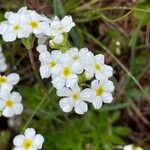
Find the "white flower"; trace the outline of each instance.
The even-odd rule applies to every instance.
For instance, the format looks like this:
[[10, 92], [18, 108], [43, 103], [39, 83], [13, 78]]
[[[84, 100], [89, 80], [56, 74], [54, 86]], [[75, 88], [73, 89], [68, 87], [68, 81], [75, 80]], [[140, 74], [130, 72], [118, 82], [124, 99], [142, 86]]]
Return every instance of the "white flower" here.
[[78, 75], [79, 70], [78, 66], [74, 65], [75, 64], [70, 61], [70, 57], [67, 57], [66, 54], [63, 54], [60, 61], [61, 67], [60, 65], [59, 71], [57, 76], [53, 76], [53, 81], [52, 79], [53, 86], [57, 89], [59, 89], [65, 86], [70, 87], [74, 85], [76, 82], [77, 84], [78, 78], [77, 73]]
[[0, 44], [0, 72], [2, 72], [6, 71], [7, 67], [7, 64], [5, 62], [5, 58], [2, 52], [2, 48]]
[[45, 17], [44, 17], [40, 15], [34, 11], [31, 11], [28, 15], [26, 19], [26, 22], [28, 26], [29, 26], [31, 31], [35, 34], [41, 34], [46, 32], [46, 33], [48, 32], [50, 27], [48, 22], [46, 20], [45, 22]]
[[92, 80], [91, 87], [92, 88], [87, 88], [83, 90], [83, 95], [85, 96], [84, 99], [92, 103], [95, 108], [98, 109], [102, 106], [102, 102], [106, 103], [110, 103], [113, 99], [111, 92], [114, 91], [114, 86], [112, 81], [108, 80], [104, 80], [98, 81], [99, 80], [94, 80], [93, 82]]
[[17, 135], [13, 140], [13, 141], [15, 148], [12, 149], [14, 150], [37, 150], [42, 149], [42, 147], [44, 140], [43, 136], [39, 134], [36, 134], [35, 130], [32, 128], [27, 128], [24, 133], [24, 135], [20, 134], [22, 135]]
[[123, 150], [143, 150], [143, 148], [136, 146], [135, 146], [132, 144], [128, 145], [127, 145], [123, 147]]
[[4, 41], [9, 42], [7, 41], [12, 41], [16, 40], [17, 36], [18, 38], [22, 38], [29, 37], [29, 36], [31, 32], [30, 28], [28, 27], [24, 21], [26, 18], [27, 17], [23, 14], [11, 13], [8, 16], [7, 14], [8, 19], [7, 22], [6, 22], [2, 24], [3, 30], [6, 32], [1, 33], [4, 40]]
[[85, 114], [83, 113], [87, 112], [88, 108], [86, 103], [85, 103], [83, 98], [82, 97], [82, 92], [80, 88], [76, 83], [73, 87], [69, 88], [64, 87], [64, 88], [57, 90], [57, 95], [63, 97], [65, 97], [61, 99], [59, 103], [60, 106], [64, 112], [68, 112], [72, 111], [73, 107], [74, 107], [75, 112], [78, 114]]
[[70, 60], [77, 69], [78, 67], [78, 74], [82, 73], [83, 71], [83, 70], [90, 59], [91, 59], [90, 56], [90, 55], [94, 56], [93, 55], [87, 48], [83, 48], [79, 50], [77, 49], [79, 48], [74, 47], [72, 48], [71, 48], [66, 52], [66, 56], [64, 57], [70, 57]]
[[0, 75], [0, 90], [3, 91], [11, 91], [13, 87], [13, 85], [16, 85], [19, 81], [20, 78], [18, 74], [14, 73], [9, 74], [8, 76]]
[[55, 50], [50, 53], [47, 51], [44, 52], [39, 55], [39, 59], [41, 62], [40, 70], [40, 74], [42, 78], [47, 78], [51, 76], [51, 75], [56, 76], [57, 76], [58, 72], [59, 74], [60, 66], [59, 61], [61, 57], [62, 53], [61, 51]]
[[2, 93], [0, 95], [0, 111], [2, 111], [3, 116], [8, 117], [12, 117], [12, 116], [21, 114], [23, 110], [23, 105], [21, 103], [22, 98], [20, 94], [16, 92], [9, 93], [8, 91], [8, 93], [6, 92]]
[[104, 64], [104, 56], [101, 54], [99, 54], [95, 56], [93, 57], [95, 58], [91, 59], [90, 60], [86, 66], [85, 65], [85, 70], [87, 71], [90, 76], [94, 76], [94, 73], [96, 78], [96, 79], [101, 80], [107, 79], [108, 78], [112, 76], [113, 75], [113, 71], [112, 67]]
[[68, 33], [71, 29], [71, 28], [75, 26], [75, 23], [73, 21], [71, 16], [66, 16], [61, 20], [60, 21], [58, 17], [55, 17], [52, 21], [50, 26], [51, 30], [51, 36], [55, 37], [57, 35], [64, 33]]

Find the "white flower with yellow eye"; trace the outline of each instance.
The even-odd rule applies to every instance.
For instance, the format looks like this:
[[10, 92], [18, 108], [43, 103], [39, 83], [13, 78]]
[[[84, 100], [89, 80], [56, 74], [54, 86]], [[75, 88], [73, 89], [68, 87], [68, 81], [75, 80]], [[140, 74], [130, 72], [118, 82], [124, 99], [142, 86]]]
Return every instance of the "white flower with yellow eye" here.
[[14, 73], [9, 74], [8, 76], [2, 75], [0, 75], [0, 91], [2, 92], [5, 91], [3, 92], [7, 91], [11, 91], [13, 87], [13, 85], [16, 85], [19, 81], [20, 78], [18, 74]]
[[37, 150], [42, 149], [42, 147], [44, 140], [43, 136], [40, 134], [36, 134], [35, 130], [32, 128], [27, 128], [22, 136], [22, 133], [21, 135], [17, 135], [13, 140], [13, 143], [15, 147], [14, 146], [13, 150]]
[[35, 34], [40, 34], [44, 33], [46, 34], [49, 30], [50, 27], [48, 22], [46, 20], [45, 22], [45, 17], [44, 17], [36, 12], [34, 11], [29, 11], [31, 12], [27, 14], [29, 15], [26, 17], [26, 23], [30, 29], [32, 33], [33, 32]]
[[87, 88], [83, 90], [82, 95], [83, 93], [83, 99], [87, 101], [92, 103], [95, 108], [95, 109], [99, 109], [102, 105], [103, 101], [104, 103], [108, 103], [112, 102], [113, 98], [111, 92], [114, 91], [114, 86], [112, 81], [108, 80], [103, 80], [97, 81], [99, 80], [94, 80], [93, 82], [92, 80], [91, 87], [92, 88]]
[[90, 55], [95, 56], [86, 48], [81, 48], [79, 51], [78, 48], [74, 47], [72, 48], [71, 48], [66, 52], [66, 56], [64, 57], [70, 57], [70, 61], [72, 62], [74, 67], [78, 68], [78, 74], [82, 73], [84, 68], [90, 59], [92, 59], [90, 56]]
[[68, 112], [72, 111], [73, 107], [75, 111], [78, 114], [85, 114], [83, 113], [87, 112], [88, 108], [87, 104], [84, 101], [82, 97], [82, 95], [83, 95], [81, 90], [79, 86], [76, 83], [73, 87], [69, 88], [64, 87], [64, 88], [57, 90], [57, 95], [61, 97], [65, 97], [61, 99], [59, 103], [59, 104], [61, 108], [64, 112]]
[[79, 69], [78, 66], [74, 65], [73, 61], [72, 63], [70, 57], [67, 56], [66, 53], [64, 53], [61, 58], [60, 61], [60, 67], [58, 71], [58, 75], [57, 76], [53, 76], [53, 81], [52, 79], [53, 86], [57, 89], [59, 89], [65, 86], [68, 87], [70, 87], [73, 86], [76, 82], [77, 84], [78, 78], [77, 74], [79, 73]]
[[12, 13], [8, 15], [8, 19], [6, 23], [5, 21], [5, 26], [3, 24], [3, 27], [4, 29], [4, 27], [7, 28], [2, 30], [6, 30], [6, 32], [2, 33], [1, 32], [4, 41], [8, 42], [9, 41], [13, 41], [17, 39], [15, 38], [24, 38], [29, 37], [29, 36], [31, 32], [30, 28], [28, 27], [24, 21], [26, 18], [27, 17], [23, 14]]
[[2, 72], [6, 71], [7, 67], [7, 64], [5, 62], [5, 58], [2, 52], [2, 48], [0, 44], [0, 72]]
[[[39, 55], [39, 59], [41, 63], [40, 70], [40, 74], [42, 78], [48, 78], [52, 75], [53, 76], [57, 76], [61, 67], [61, 64], [60, 66], [59, 61], [62, 55], [62, 52], [57, 50], [52, 51], [51, 53], [47, 51], [45, 51]], [[40, 50], [42, 51], [41, 48]], [[44, 46], [43, 48], [45, 48]]]
[[12, 117], [12, 116], [21, 114], [23, 110], [23, 105], [21, 103], [22, 98], [20, 94], [16, 92], [9, 93], [5, 92], [3, 94], [3, 91], [0, 95], [0, 111], [1, 111], [3, 116], [8, 117]]
[[100, 54], [97, 55], [93, 57], [95, 58], [89, 60], [88, 64], [85, 66], [85, 70], [87, 71], [90, 76], [94, 76], [95, 74], [96, 79], [101, 80], [107, 79], [108, 78], [112, 76], [113, 75], [113, 71], [112, 67], [105, 64], [104, 63], [104, 55]]

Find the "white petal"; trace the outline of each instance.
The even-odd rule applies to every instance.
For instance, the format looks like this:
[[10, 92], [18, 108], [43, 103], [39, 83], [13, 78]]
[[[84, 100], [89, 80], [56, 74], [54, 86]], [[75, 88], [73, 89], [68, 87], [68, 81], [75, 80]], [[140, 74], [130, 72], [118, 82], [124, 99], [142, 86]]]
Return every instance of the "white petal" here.
[[47, 51], [47, 46], [45, 45], [39, 44], [36, 49], [39, 53], [42, 53]]
[[12, 108], [10, 108], [6, 107], [2, 112], [3, 116], [8, 117], [12, 117], [14, 114], [14, 112]]
[[0, 99], [0, 111], [2, 111], [4, 109], [5, 105], [4, 106], [4, 101]]
[[17, 92], [12, 92], [11, 96], [11, 100], [12, 98], [14, 102], [21, 102], [22, 98], [22, 96]]
[[93, 58], [95, 59], [97, 63], [104, 64], [104, 55], [100, 54], [97, 55]]
[[47, 51], [42, 53], [39, 55], [39, 60], [40, 60], [42, 64], [48, 64], [52, 58], [51, 59], [51, 54]]
[[16, 38], [16, 34], [9, 32], [8, 32], [2, 36], [4, 41], [9, 42], [16, 40], [17, 36]]
[[23, 105], [21, 103], [17, 103], [15, 104], [14, 104], [13, 108], [12, 108], [14, 112], [15, 115], [20, 115], [22, 113], [23, 109]]
[[96, 89], [98, 87], [99, 83], [99, 81], [97, 80], [93, 80], [91, 84], [92, 89]]
[[95, 73], [95, 75], [96, 79], [101, 80], [106, 80], [107, 78], [108, 77], [100, 72], [99, 72]]
[[42, 79], [45, 78], [49, 78], [51, 76], [51, 72], [50, 68], [46, 65], [42, 65], [40, 68], [40, 74]]
[[1, 86], [0, 93], [9, 93], [13, 88], [13, 86], [11, 84], [7, 83], [2, 85]]
[[102, 99], [98, 97], [96, 98], [92, 101], [92, 103], [95, 109], [97, 109], [101, 108], [102, 104]]
[[57, 89], [62, 89], [60, 88], [64, 87], [65, 83], [65, 79], [61, 77], [57, 76], [59, 77], [55, 77], [52, 81], [53, 86]]
[[110, 93], [106, 93], [108, 92], [104, 93], [102, 96], [102, 99], [104, 103], [111, 103], [113, 99], [112, 94]]
[[89, 88], [84, 89], [83, 91], [81, 91], [80, 95], [82, 100], [90, 102], [92, 102], [93, 96], [94, 98], [94, 92]]
[[77, 75], [73, 74], [75, 75], [72, 75], [66, 79], [66, 85], [67, 87], [71, 87], [74, 86], [75, 83], [77, 83], [78, 79]]
[[42, 137], [40, 134], [37, 134], [34, 139], [33, 143], [33, 147], [36, 147], [37, 149], [41, 149], [44, 141], [43, 135]]
[[18, 147], [18, 146], [22, 146], [22, 144], [25, 138], [24, 135], [17, 135], [13, 140], [13, 144]]
[[21, 147], [15, 147], [17, 148], [13, 148], [13, 150], [27, 150], [25, 148]]
[[77, 92], [77, 93], [81, 91], [81, 90], [78, 84], [76, 82], [71, 88], [71, 89], [73, 92]]
[[64, 87], [62, 88], [57, 90], [57, 95], [62, 97], [69, 96], [71, 92], [72, 91], [68, 88]]
[[111, 77], [113, 74], [113, 68], [111, 67], [112, 66], [104, 65], [103, 70], [103, 74], [107, 77]]
[[64, 112], [70, 112], [72, 109], [74, 105], [73, 101], [71, 101], [71, 100], [67, 98], [64, 98], [59, 101], [59, 105]]
[[81, 100], [77, 101], [76, 100], [75, 107], [75, 112], [78, 114], [85, 114], [83, 113], [87, 112], [88, 108], [86, 103], [83, 101], [79, 101]]
[[34, 129], [32, 128], [27, 128], [24, 133], [24, 134], [26, 138], [29, 138], [33, 139], [36, 133]]
[[114, 91], [114, 87], [113, 82], [109, 80], [110, 81], [107, 81], [104, 85], [104, 89], [106, 92], [110, 92]]
[[12, 73], [8, 75], [7, 78], [9, 83], [13, 85], [17, 84], [19, 82], [20, 76], [19, 75], [15, 73]]

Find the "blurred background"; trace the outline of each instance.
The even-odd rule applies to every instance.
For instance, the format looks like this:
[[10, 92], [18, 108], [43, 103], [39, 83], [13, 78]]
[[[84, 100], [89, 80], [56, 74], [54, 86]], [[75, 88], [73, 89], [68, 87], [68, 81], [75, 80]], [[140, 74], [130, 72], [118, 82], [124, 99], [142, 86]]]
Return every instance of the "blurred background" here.
[[[106, 56], [106, 63], [110, 65], [114, 68], [114, 75], [112, 79], [115, 85], [114, 100], [111, 104], [106, 104], [99, 110], [95, 111], [91, 105], [88, 112], [82, 116], [72, 113], [67, 114], [62, 112], [58, 105], [59, 98], [56, 94], [54, 89], [50, 94], [45, 103], [36, 113], [29, 126], [34, 128], [45, 137], [45, 140], [43, 150], [112, 150], [121, 149], [123, 145], [132, 144], [139, 145], [145, 150], [150, 150], [150, 63], [150, 0], [140, 0], [52, 0], [0, 0], [0, 21], [4, 21], [4, 13], [7, 11], [16, 11], [21, 7], [25, 6], [49, 17], [58, 16], [61, 18], [66, 15], [72, 15], [76, 25], [71, 31], [70, 36], [72, 44], [78, 48], [87, 47], [95, 54], [102, 53]], [[16, 87], [23, 97], [23, 101], [25, 109], [22, 115], [7, 119], [3, 117], [0, 117], [0, 150], [12, 150], [12, 140], [15, 135], [19, 134], [23, 126], [31, 115], [43, 97], [43, 94], [34, 76], [27, 51], [20, 41], [18, 40], [12, 43], [5, 43], [0, 37], [0, 43], [2, 46], [9, 68], [6, 73], [16, 72], [20, 74], [21, 80]], [[38, 53], [36, 51], [36, 40], [34, 50], [34, 57], [37, 68], [39, 67]], [[51, 80], [43, 80], [43, 81], [48, 90], [51, 86]]]

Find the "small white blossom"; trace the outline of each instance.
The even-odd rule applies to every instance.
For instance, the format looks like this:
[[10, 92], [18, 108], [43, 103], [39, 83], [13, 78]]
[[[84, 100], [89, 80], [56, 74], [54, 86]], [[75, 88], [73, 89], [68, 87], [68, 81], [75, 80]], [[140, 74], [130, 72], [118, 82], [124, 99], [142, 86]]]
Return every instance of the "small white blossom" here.
[[22, 133], [21, 135], [17, 135], [13, 140], [13, 141], [15, 148], [12, 149], [14, 150], [37, 150], [42, 149], [42, 147], [44, 140], [43, 136], [40, 134], [36, 134], [35, 130], [32, 128], [27, 128], [22, 136]]
[[91, 87], [92, 88], [87, 88], [83, 90], [83, 95], [85, 96], [84, 99], [92, 103], [95, 108], [98, 109], [101, 107], [103, 102], [106, 103], [110, 103], [113, 99], [111, 92], [114, 91], [114, 86], [112, 81], [108, 80], [103, 80], [97, 81], [99, 80], [94, 80], [93, 82], [92, 80]]
[[2, 75], [0, 75], [0, 89], [1, 93], [3, 90], [4, 92], [7, 91], [11, 91], [13, 87], [13, 85], [16, 85], [19, 81], [20, 78], [18, 74], [14, 73], [9, 74], [8, 76]]
[[6, 117], [12, 117], [12, 116], [21, 114], [23, 110], [23, 105], [21, 103], [22, 98], [20, 94], [16, 92], [8, 93], [10, 92], [2, 92], [0, 95], [0, 111], [2, 111], [2, 115]]
[[104, 55], [100, 54], [97, 55], [92, 58], [94, 59], [90, 59], [90, 60], [86, 66], [85, 65], [85, 69], [89, 74], [90, 76], [94, 76], [94, 73], [96, 78], [96, 79], [101, 80], [107, 79], [108, 78], [112, 76], [113, 75], [113, 71], [112, 67], [104, 64]]
[[2, 48], [0, 44], [0, 72], [2, 72], [6, 71], [7, 67], [7, 64], [5, 62], [5, 58], [2, 52]]
[[77, 74], [79, 73], [79, 69], [78, 66], [74, 65], [75, 64], [70, 61], [70, 57], [67, 57], [65, 53], [64, 55], [62, 55], [60, 62], [61, 65], [59, 69], [58, 75], [56, 77], [54, 76], [52, 81], [53, 85], [56, 89], [59, 89], [65, 86], [70, 87], [74, 85], [76, 82], [77, 84], [78, 78]]
[[75, 111], [78, 114], [85, 114], [83, 113], [87, 112], [88, 108], [86, 102], [84, 102], [84, 100], [82, 96], [83, 95], [81, 90], [79, 86], [76, 83], [73, 87], [69, 88], [64, 87], [64, 88], [57, 90], [57, 95], [63, 97], [65, 97], [61, 99], [59, 103], [60, 106], [64, 112], [68, 112], [72, 111], [73, 107]]
[[62, 55], [62, 52], [57, 50], [52, 51], [51, 53], [47, 51], [44, 52], [39, 55], [39, 59], [41, 63], [40, 70], [40, 74], [42, 78], [47, 78], [51, 76], [51, 75], [53, 76], [57, 76], [59, 72], [61, 64], [60, 66], [59, 61]]
[[3, 30], [6, 32], [1, 33], [4, 40], [4, 41], [8, 42], [9, 41], [13, 41], [17, 39], [15, 38], [24, 38], [29, 36], [31, 32], [30, 33], [30, 29], [24, 21], [26, 18], [27, 17], [23, 14], [11, 13], [7, 16], [8, 18], [8, 20], [4, 23], [2, 23]]
[[56, 17], [52, 20], [50, 28], [51, 28], [51, 36], [55, 37], [57, 35], [64, 33], [68, 33], [71, 29], [71, 28], [75, 26], [75, 23], [73, 21], [71, 16], [66, 16], [61, 20], [60, 21], [58, 17]]

